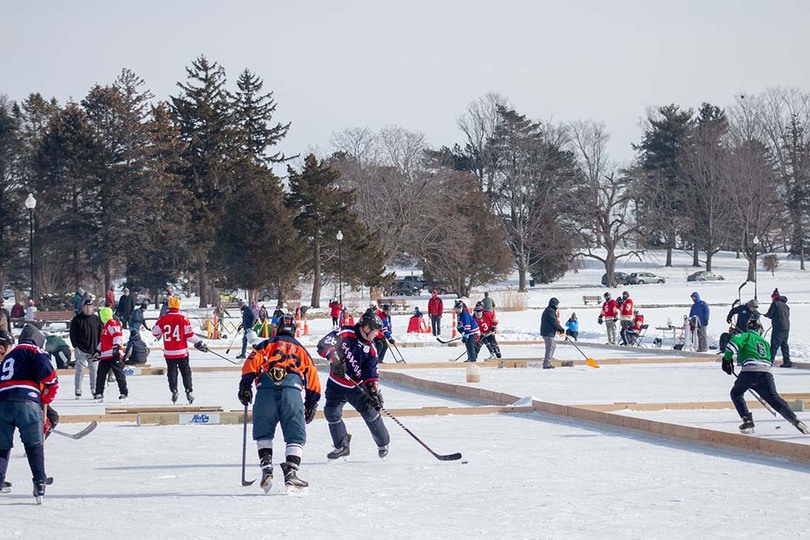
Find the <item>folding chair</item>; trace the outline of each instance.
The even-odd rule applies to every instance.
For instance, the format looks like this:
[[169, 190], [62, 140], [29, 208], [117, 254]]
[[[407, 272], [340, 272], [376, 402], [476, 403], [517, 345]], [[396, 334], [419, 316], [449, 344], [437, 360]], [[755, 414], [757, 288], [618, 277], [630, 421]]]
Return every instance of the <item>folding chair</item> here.
[[634, 339], [632, 345], [640, 347], [647, 348], [647, 345], [643, 343], [643, 339], [646, 335], [649, 325], [650, 324], [643, 324], [640, 326], [640, 330], [638, 334], [632, 333], [628, 334]]

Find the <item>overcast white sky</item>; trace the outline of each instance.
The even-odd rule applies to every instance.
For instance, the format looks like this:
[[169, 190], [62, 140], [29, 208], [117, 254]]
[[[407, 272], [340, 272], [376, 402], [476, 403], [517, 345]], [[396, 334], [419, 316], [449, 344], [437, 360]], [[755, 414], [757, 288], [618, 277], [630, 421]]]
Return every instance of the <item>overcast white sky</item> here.
[[434, 148], [462, 141], [455, 121], [472, 101], [488, 92], [502, 93], [519, 112], [536, 119], [572, 120], [591, 119], [605, 122], [612, 136], [610, 151], [615, 160], [629, 160], [634, 155], [629, 145], [640, 140], [639, 122], [647, 107], [674, 103], [691, 107], [707, 101], [726, 107], [737, 93], [756, 93], [772, 86], [793, 86], [809, 92], [810, 4], [801, 0], [621, 1], [580, 0], [533, 1], [494, 0], [384, 2], [379, 0], [247, 1], [142, 0], [138, 2], [3, 0], [0, 4], [0, 92], [17, 101], [33, 91], [61, 100], [81, 100], [94, 83], [110, 84], [125, 66], [141, 76], [158, 99], [177, 94], [176, 82], [185, 79], [185, 67], [201, 53], [225, 66], [231, 84], [245, 67], [261, 76], [278, 103], [276, 120], [293, 124], [282, 149], [289, 154], [313, 149], [328, 152], [332, 133], [348, 127], [396, 125], [425, 134]]

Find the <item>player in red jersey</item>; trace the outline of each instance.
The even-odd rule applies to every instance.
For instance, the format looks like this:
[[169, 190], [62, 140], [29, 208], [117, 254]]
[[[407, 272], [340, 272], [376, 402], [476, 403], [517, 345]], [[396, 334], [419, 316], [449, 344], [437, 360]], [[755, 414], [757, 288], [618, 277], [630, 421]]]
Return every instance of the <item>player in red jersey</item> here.
[[208, 350], [203, 341], [195, 334], [188, 318], [180, 312], [181, 302], [179, 297], [171, 296], [168, 300], [168, 312], [159, 318], [152, 329], [153, 335], [158, 339], [162, 338], [164, 345], [164, 355], [167, 365], [167, 376], [171, 394], [172, 403], [176, 403], [178, 397], [177, 384], [177, 374], [179, 369], [181, 375], [188, 403], [192, 404], [194, 400], [192, 382], [192, 372], [189, 364], [188, 343], [192, 343], [197, 349], [204, 352]]

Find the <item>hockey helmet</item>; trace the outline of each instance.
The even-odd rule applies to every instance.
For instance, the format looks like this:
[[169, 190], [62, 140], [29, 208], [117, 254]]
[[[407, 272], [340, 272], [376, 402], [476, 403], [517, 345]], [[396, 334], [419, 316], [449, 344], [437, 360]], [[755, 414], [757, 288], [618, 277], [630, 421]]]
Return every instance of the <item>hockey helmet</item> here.
[[171, 296], [168, 300], [168, 305], [169, 309], [174, 309], [179, 310], [181, 306], [181, 301], [179, 297], [175, 296]]
[[476, 303], [474, 309], [475, 312], [479, 313], [483, 312], [483, 303], [479, 301], [479, 302]]
[[391, 309], [389, 304], [383, 304], [382, 307], [382, 311], [387, 313], [387, 312], [391, 311], [389, 310]]
[[746, 305], [749, 307], [758, 308], [759, 306], [759, 304], [757, 300], [756, 299], [752, 299], [748, 301]]
[[99, 310], [98, 314], [103, 324], [104, 324], [113, 318], [113, 310], [109, 307], [104, 307]]
[[750, 330], [754, 330], [761, 334], [763, 328], [761, 324], [757, 319], [752, 317], [748, 320], [747, 327]]
[[464, 305], [462, 301], [460, 300], [456, 300], [454, 304], [454, 309], [464, 310]]
[[280, 317], [277, 322], [276, 333], [278, 335], [287, 335], [294, 336], [296, 332], [297, 322], [294, 316], [288, 314]]
[[368, 309], [361, 317], [358, 325], [361, 327], [366, 326], [373, 330], [381, 330], [383, 326], [381, 318], [374, 312]]
[[609, 292], [605, 292], [603, 296], [607, 300], [611, 298], [611, 293]]
[[5, 330], [0, 330], [0, 345], [4, 345], [5, 347], [9, 347], [14, 345], [15, 341], [14, 335]]

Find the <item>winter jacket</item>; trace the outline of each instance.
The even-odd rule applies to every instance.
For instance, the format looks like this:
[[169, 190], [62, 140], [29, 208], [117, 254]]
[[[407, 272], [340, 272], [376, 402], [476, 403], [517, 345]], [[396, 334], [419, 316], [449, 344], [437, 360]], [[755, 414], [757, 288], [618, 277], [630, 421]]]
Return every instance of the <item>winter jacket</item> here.
[[72, 299], [72, 305], [74, 313], [77, 314], [81, 312], [82, 307], [85, 297], [84, 295], [76, 291]]
[[690, 310], [689, 317], [697, 316], [702, 326], [707, 327], [709, 323], [710, 310], [708, 304], [703, 300], [702, 300], [697, 292], [693, 292], [691, 296], [693, 297], [693, 305]]
[[83, 313], [79, 313], [72, 320], [70, 324], [70, 339], [73, 347], [78, 349], [87, 354], [93, 354], [97, 352], [100, 343], [100, 339], [102, 328], [102, 322], [98, 315], [94, 314], [87, 315]]
[[779, 296], [773, 301], [765, 315], [768, 318], [772, 320], [772, 330], [775, 332], [782, 331], [786, 331], [790, 329], [790, 323], [789, 319], [790, 315], [790, 309], [787, 303], [787, 298], [784, 296]]
[[578, 320], [571, 320], [569, 319], [565, 324], [565, 326], [569, 332], [579, 333], [578, 332], [579, 324]]
[[123, 294], [119, 299], [115, 311], [115, 313], [118, 317], [120, 321], [128, 321], [133, 312], [134, 305], [133, 303], [133, 299], [131, 294]]
[[255, 325], [257, 321], [257, 317], [253, 312], [247, 305], [242, 308], [242, 328], [246, 330], [250, 329]]
[[129, 328], [131, 332], [138, 332], [142, 327], [146, 328], [145, 319], [145, 309], [139, 308], [133, 311], [129, 319]]
[[333, 318], [339, 318], [342, 307], [340, 303], [336, 301], [332, 301], [328, 305], [330, 309], [330, 317]]
[[751, 312], [748, 308], [747, 304], [743, 304], [730, 310], [727, 316], [727, 323], [731, 324], [732, 318], [736, 315], [736, 320], [735, 327], [738, 332], [742, 333], [748, 331], [748, 323], [750, 319], [759, 320], [760, 315], [758, 311]]
[[541, 317], [541, 323], [540, 332], [543, 337], [553, 337], [557, 333], [564, 333], [564, 328], [559, 324], [557, 316], [557, 308], [560, 302], [555, 298], [551, 298], [547, 307], [544, 311]]
[[431, 298], [428, 302], [428, 314], [432, 316], [441, 316], [443, 311], [443, 303], [442, 299], [437, 296]]

